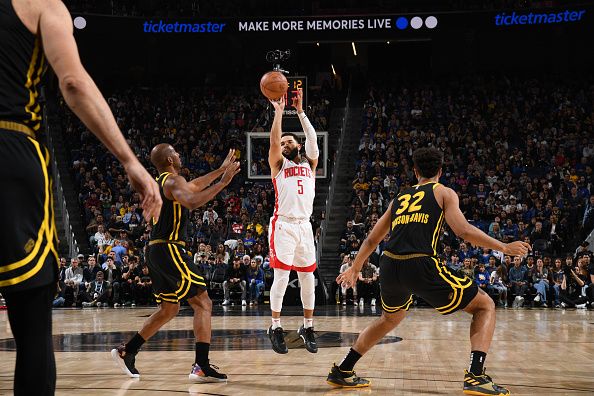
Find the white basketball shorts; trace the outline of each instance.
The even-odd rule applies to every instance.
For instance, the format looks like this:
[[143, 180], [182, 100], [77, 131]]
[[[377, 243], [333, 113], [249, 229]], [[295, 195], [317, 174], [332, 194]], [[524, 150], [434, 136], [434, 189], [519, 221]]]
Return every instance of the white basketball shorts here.
[[288, 270], [294, 269], [299, 272], [313, 272], [316, 268], [316, 256], [314, 238], [311, 223], [307, 220], [303, 220], [291, 219], [280, 216], [275, 216], [271, 218], [269, 230], [270, 260], [270, 267]]

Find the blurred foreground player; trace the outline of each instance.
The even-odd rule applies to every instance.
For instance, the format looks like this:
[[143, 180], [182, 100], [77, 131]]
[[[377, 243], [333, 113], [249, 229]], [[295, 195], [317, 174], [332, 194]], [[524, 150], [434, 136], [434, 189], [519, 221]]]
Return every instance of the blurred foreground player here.
[[[220, 168], [204, 176], [187, 182], [179, 173], [181, 169], [181, 161], [179, 155], [170, 144], [159, 144], [151, 150], [151, 161], [159, 173], [157, 180], [160, 187], [163, 203], [159, 218], [154, 220], [146, 255], [155, 298], [160, 308], [146, 320], [142, 329], [130, 340], [111, 351], [113, 358], [127, 376], [134, 378], [141, 376], [135, 367], [135, 357], [143, 343], [155, 334], [164, 325], [174, 318], [178, 313], [181, 300], [186, 299], [194, 311], [195, 361], [189, 375], [190, 380], [201, 382], [218, 382], [227, 380], [227, 376], [216, 371], [217, 367], [210, 365], [208, 356], [211, 336], [211, 319], [212, 303], [208, 295], [205, 280], [200, 269], [196, 265], [185, 249], [189, 211], [200, 207], [212, 199], [229, 184], [240, 169], [232, 149]], [[221, 179], [216, 183], [212, 184], [220, 175]]]
[[157, 185], [135, 156], [124, 139], [105, 100], [81, 64], [72, 31], [72, 18], [61, 0], [0, 0], [0, 179], [2, 186], [0, 193], [0, 221], [5, 231], [0, 239], [0, 291], [5, 298], [8, 308], [8, 316], [17, 347], [14, 388], [14, 395], [54, 395], [56, 372], [51, 333], [51, 308], [57, 281], [58, 262], [57, 251], [57, 235], [54, 220], [50, 158], [48, 150], [38, 140], [38, 134], [41, 129], [42, 114], [39, 93], [49, 63], [59, 79], [59, 85], [66, 103], [83, 122], [107, 147], [123, 165], [133, 188], [141, 194], [145, 218], [149, 219], [159, 214], [161, 203]]
[[356, 376], [353, 370], [356, 363], [360, 358], [403, 320], [415, 294], [426, 301], [442, 314], [449, 314], [461, 309], [473, 315], [470, 331], [471, 346], [470, 367], [465, 373], [463, 388], [464, 393], [475, 395], [509, 395], [509, 390], [495, 384], [485, 372], [483, 366], [492, 338], [495, 326], [495, 307], [492, 299], [468, 277], [453, 274], [437, 259], [437, 246], [444, 219], [457, 235], [472, 244], [497, 250], [512, 256], [525, 255], [530, 249], [530, 245], [523, 242], [503, 243], [490, 237], [467, 222], [459, 208], [459, 201], [456, 192], [438, 183], [443, 162], [443, 155], [437, 148], [420, 148], [413, 153], [414, 171], [419, 184], [403, 191], [394, 199], [362, 245], [351, 268], [336, 278], [338, 283], [351, 287], [355, 285], [363, 263], [390, 231], [390, 238], [380, 260], [380, 277], [382, 316], [364, 330], [339, 366], [333, 365], [326, 381], [333, 386], [349, 388], [365, 387], [370, 385], [369, 381]]
[[304, 318], [298, 332], [309, 352], [316, 353], [317, 347], [313, 327], [313, 316], [315, 301], [315, 278], [313, 273], [316, 268], [315, 246], [312, 227], [309, 220], [312, 213], [315, 194], [315, 175], [319, 154], [316, 132], [304, 112], [302, 106], [302, 91], [298, 91], [294, 105], [306, 137], [305, 146], [305, 157], [299, 154], [301, 147], [295, 135], [290, 133], [282, 133], [282, 114], [285, 106], [284, 97], [278, 101], [272, 101], [275, 112], [270, 138], [269, 161], [275, 193], [275, 208], [269, 229], [270, 265], [274, 270], [273, 284], [270, 291], [270, 305], [272, 313], [272, 324], [268, 330], [268, 334], [275, 352], [283, 354], [288, 352], [280, 319], [283, 299], [289, 280], [290, 272], [293, 268], [297, 273], [299, 279]]

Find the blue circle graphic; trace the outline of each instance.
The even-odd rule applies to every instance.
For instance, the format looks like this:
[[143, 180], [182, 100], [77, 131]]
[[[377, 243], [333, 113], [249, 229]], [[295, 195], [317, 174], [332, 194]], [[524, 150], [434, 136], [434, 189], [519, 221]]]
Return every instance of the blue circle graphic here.
[[408, 25], [408, 21], [407, 18], [403, 17], [399, 17], [396, 21], [396, 27], [401, 30], [402, 30], [406, 29]]

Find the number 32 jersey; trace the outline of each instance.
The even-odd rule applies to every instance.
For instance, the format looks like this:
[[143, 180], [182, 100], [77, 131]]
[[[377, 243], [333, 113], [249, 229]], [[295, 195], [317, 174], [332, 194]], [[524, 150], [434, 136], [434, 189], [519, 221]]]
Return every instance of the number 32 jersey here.
[[440, 183], [428, 183], [421, 185], [414, 186], [402, 192], [393, 200], [391, 212], [390, 238], [385, 249], [394, 255], [425, 254], [431, 256], [437, 256], [437, 246], [444, 218], [443, 211], [435, 199], [434, 190]]
[[283, 164], [277, 176], [272, 179], [275, 191], [275, 206], [274, 215], [298, 219], [309, 219], [312, 213], [315, 194], [315, 175], [309, 163], [305, 158], [303, 162], [298, 164], [283, 157]]

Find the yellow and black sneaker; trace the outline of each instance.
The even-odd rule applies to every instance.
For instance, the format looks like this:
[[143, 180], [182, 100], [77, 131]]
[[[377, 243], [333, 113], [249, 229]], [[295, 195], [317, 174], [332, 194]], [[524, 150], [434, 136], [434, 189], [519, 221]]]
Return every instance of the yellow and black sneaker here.
[[471, 395], [485, 395], [506, 396], [511, 394], [507, 389], [495, 384], [489, 376], [485, 374], [485, 369], [482, 375], [475, 375], [472, 373], [465, 370], [464, 384], [463, 389], [463, 393]]
[[343, 371], [338, 368], [335, 363], [328, 375], [327, 379], [327, 383], [335, 387], [346, 388], [361, 388], [370, 386], [370, 381], [356, 376], [356, 373], [353, 371]]

